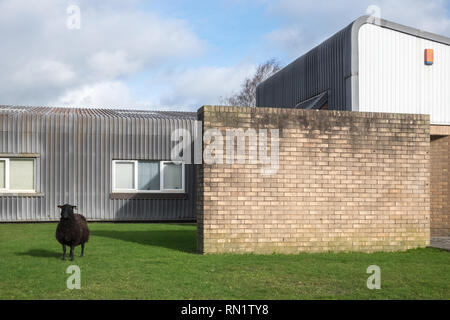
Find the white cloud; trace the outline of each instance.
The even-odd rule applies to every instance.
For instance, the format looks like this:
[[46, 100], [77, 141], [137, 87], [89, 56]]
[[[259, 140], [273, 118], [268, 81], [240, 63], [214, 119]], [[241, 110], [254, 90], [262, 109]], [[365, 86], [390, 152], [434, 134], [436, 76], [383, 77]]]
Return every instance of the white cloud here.
[[12, 74], [12, 82], [16, 85], [27, 87], [31, 87], [42, 84], [53, 87], [62, 87], [73, 80], [77, 76], [70, 66], [58, 61], [44, 60], [40, 62], [34, 61], [19, 68]]
[[[193, 67], [179, 67], [190, 58], [197, 57], [203, 53], [208, 46], [190, 28], [187, 22], [179, 19], [163, 18], [150, 11], [141, 11], [134, 5], [140, 1], [113, 1], [114, 5], [107, 5], [99, 1], [81, 0], [79, 4], [81, 11], [81, 30], [69, 30], [66, 26], [68, 16], [66, 4], [59, 1], [41, 0], [38, 6], [32, 6], [26, 0], [5, 0], [0, 3], [0, 37], [5, 44], [0, 51], [0, 67], [3, 71], [0, 77], [0, 104], [48, 105], [61, 106], [139, 108], [193, 110], [204, 104], [218, 104], [220, 96], [226, 96], [239, 89], [242, 80], [255, 69], [252, 65]], [[146, 74], [139, 80], [142, 73]]]
[[449, 13], [446, 7], [447, 0], [361, 0], [357, 1], [351, 0], [332, 1], [318, 0], [305, 0], [301, 1], [293, 0], [281, 0], [269, 6], [272, 14], [282, 15], [291, 21], [316, 21], [315, 25], [309, 25], [311, 33], [321, 25], [327, 25], [334, 24], [338, 21], [345, 21], [344, 18], [353, 17], [345, 22], [349, 23], [360, 16], [367, 14], [366, 11], [369, 6], [378, 6], [381, 10], [381, 17], [390, 20], [432, 32], [441, 33], [450, 33], [450, 20]]
[[450, 36], [450, 20], [449, 13], [445, 6], [445, 1], [439, 0], [432, 1], [428, 0], [402, 0], [392, 1], [382, 0], [374, 3], [381, 8], [381, 17], [390, 20], [427, 31]]
[[[140, 1], [109, 1], [107, 5], [104, 1], [83, 0], [77, 1], [81, 11], [81, 30], [69, 30], [65, 24], [69, 16], [66, 10], [69, 3], [55, 0], [42, 0], [37, 3], [31, 3], [25, 0], [2, 0], [0, 4], [0, 36], [2, 43], [0, 54], [0, 95], [2, 104], [44, 105], [56, 101], [89, 101], [85, 95], [89, 88], [95, 88], [95, 92], [105, 90], [118, 81], [125, 85], [123, 77], [131, 77], [140, 72], [154, 72], [165, 66], [179, 63], [188, 58], [203, 54], [207, 44], [197, 37], [186, 22], [180, 19], [164, 18], [150, 11], [140, 10], [137, 5]], [[99, 94], [92, 102], [105, 100]], [[111, 85], [100, 86], [103, 82]], [[79, 99], [74, 96], [85, 97]]]
[[225, 97], [239, 90], [244, 79], [255, 71], [255, 66], [248, 64], [225, 67], [214, 66], [210, 67], [191, 68], [166, 72], [156, 77], [149, 83], [148, 90], [154, 92], [153, 96], [148, 97], [147, 100], [135, 100], [128, 85], [121, 81], [105, 81], [77, 87], [66, 91], [57, 99], [48, 104], [52, 106], [65, 107], [77, 106], [82, 107], [129, 108], [169, 110], [187, 110], [194, 111], [203, 105], [212, 104], [220, 104], [220, 97]]
[[55, 101], [50, 103], [50, 105], [60, 107], [110, 107], [129, 108], [133, 101], [130, 94], [129, 88], [123, 83], [119, 81], [106, 81], [83, 86], [67, 91]]
[[450, 17], [444, 0], [364, 0], [357, 1], [351, 0], [332, 1], [318, 0], [282, 0], [269, 4], [269, 13], [278, 18], [282, 17], [282, 26], [278, 29], [274, 30], [266, 36], [269, 48], [278, 48], [277, 53], [286, 55], [287, 61], [301, 55], [347, 25], [360, 16], [365, 15], [368, 7], [374, 4], [380, 8], [382, 18], [431, 32], [450, 36]]
[[117, 50], [113, 52], [103, 51], [94, 53], [88, 60], [88, 63], [92, 70], [98, 72], [102, 76], [109, 78], [116, 78], [114, 77], [130, 74], [137, 71], [142, 64], [142, 62], [138, 60], [134, 59], [130, 59], [125, 51], [121, 50]]
[[306, 43], [304, 43], [305, 36], [301, 26], [295, 24], [284, 26], [271, 32], [266, 36], [269, 42], [274, 46], [283, 50], [287, 52], [291, 52], [295, 54], [304, 51]]
[[214, 66], [210, 67], [191, 68], [163, 75], [154, 81], [160, 83], [170, 83], [170, 87], [163, 93], [157, 103], [163, 106], [168, 107], [179, 105], [187, 105], [193, 110], [203, 105], [214, 104], [219, 104], [220, 97], [225, 97], [239, 90], [243, 80], [255, 71], [255, 66], [248, 64], [240, 64], [235, 66], [225, 67]]
[[[0, 104], [46, 105], [98, 107], [139, 107], [165, 109], [195, 109], [204, 104], [220, 104], [219, 99], [239, 90], [243, 79], [254, 71], [255, 67], [252, 63], [229, 65], [225, 62], [221, 65], [210, 62], [209, 66], [190, 67], [189, 63], [203, 54], [209, 47], [192, 29], [188, 21], [162, 16], [142, 7], [143, 1], [135, 0], [111, 0], [107, 2], [96, 0], [76, 0], [81, 10], [81, 30], [70, 30], [66, 27], [68, 2], [53, 0], [41, 0], [36, 3], [25, 0], [0, 0], [0, 37], [2, 41], [0, 52]], [[391, 20], [441, 34], [450, 36], [450, 19], [443, 0], [346, 0], [336, 1], [314, 0], [253, 0], [262, 2], [269, 7], [268, 19], [281, 21], [280, 27], [262, 36], [263, 48], [253, 45], [267, 57], [274, 56], [288, 63], [347, 25], [359, 16], [364, 15], [368, 6], [373, 4], [380, 6], [382, 17]], [[249, 52], [242, 52], [243, 57], [248, 56]]]

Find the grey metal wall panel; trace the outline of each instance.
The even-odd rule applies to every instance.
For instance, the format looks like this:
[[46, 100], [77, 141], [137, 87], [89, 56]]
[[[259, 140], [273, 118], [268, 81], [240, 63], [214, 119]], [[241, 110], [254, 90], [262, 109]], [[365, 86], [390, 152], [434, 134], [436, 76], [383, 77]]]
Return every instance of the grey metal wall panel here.
[[328, 92], [328, 103], [329, 109], [340, 110], [351, 110], [351, 103], [346, 94], [346, 83], [345, 79], [350, 75], [351, 59], [351, 31], [352, 25], [348, 26], [324, 42], [290, 64], [262, 83], [257, 88], [257, 106], [262, 107], [293, 108], [300, 102], [306, 100], [324, 92]]
[[154, 199], [110, 200], [112, 159], [136, 159], [169, 160], [172, 144], [170, 140], [172, 129], [183, 128], [193, 132], [196, 113], [164, 113], [144, 114], [122, 113], [106, 110], [89, 110], [37, 108], [32, 109], [0, 107], [0, 153], [34, 153], [40, 155], [37, 161], [37, 191], [43, 193], [43, 196], [34, 197], [14, 196], [0, 196], [0, 221], [47, 221], [59, 219], [58, 204], [70, 203], [78, 206], [78, 211], [91, 220], [177, 220], [196, 219], [195, 206], [195, 166], [187, 164], [185, 168], [185, 183], [187, 199]]

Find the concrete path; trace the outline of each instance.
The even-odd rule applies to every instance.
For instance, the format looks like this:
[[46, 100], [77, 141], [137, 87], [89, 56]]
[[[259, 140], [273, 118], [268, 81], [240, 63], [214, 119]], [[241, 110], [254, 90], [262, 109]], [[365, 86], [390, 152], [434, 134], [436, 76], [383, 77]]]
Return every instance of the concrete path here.
[[430, 247], [438, 248], [443, 249], [450, 251], [450, 237], [431, 237], [430, 243]]

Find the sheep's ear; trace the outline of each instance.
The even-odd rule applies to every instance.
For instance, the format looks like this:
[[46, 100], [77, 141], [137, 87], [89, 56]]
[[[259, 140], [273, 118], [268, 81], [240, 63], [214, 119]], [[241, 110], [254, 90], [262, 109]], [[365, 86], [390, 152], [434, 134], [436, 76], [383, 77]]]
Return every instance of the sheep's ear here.
[[59, 205], [56, 207], [61, 208], [62, 208], [62, 205]]
[[73, 209], [76, 209], [78, 207], [76, 206], [72, 206]]

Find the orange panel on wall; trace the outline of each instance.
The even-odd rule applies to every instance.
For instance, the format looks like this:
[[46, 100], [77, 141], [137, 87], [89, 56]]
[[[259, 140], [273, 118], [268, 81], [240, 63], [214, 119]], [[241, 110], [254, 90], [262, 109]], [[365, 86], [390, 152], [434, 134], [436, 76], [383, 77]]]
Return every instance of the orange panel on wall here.
[[425, 49], [425, 64], [428, 65], [433, 65], [434, 61], [434, 50], [432, 49]]

